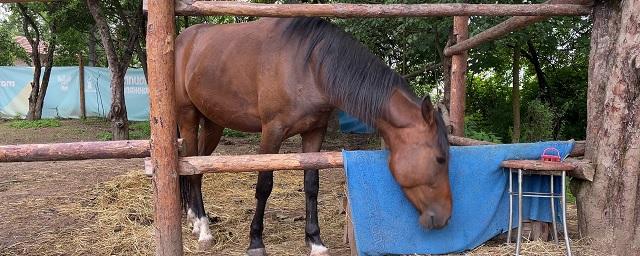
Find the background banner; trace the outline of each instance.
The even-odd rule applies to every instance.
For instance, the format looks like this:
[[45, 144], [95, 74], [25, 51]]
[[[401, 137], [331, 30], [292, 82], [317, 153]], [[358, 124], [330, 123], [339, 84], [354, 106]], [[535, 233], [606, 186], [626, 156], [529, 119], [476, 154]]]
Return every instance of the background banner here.
[[[79, 118], [80, 114], [79, 87], [79, 67], [53, 67], [44, 103], [42, 118]], [[31, 91], [30, 83], [33, 76], [33, 67], [0, 67], [0, 117], [7, 118], [24, 118], [28, 110], [28, 98]], [[98, 67], [85, 67], [85, 93], [86, 115], [92, 117], [106, 117], [109, 111], [111, 102], [111, 94], [110, 87], [111, 75], [108, 68]], [[143, 70], [129, 68], [125, 76], [125, 101], [129, 120], [138, 121], [149, 120], [149, 105], [148, 88]]]

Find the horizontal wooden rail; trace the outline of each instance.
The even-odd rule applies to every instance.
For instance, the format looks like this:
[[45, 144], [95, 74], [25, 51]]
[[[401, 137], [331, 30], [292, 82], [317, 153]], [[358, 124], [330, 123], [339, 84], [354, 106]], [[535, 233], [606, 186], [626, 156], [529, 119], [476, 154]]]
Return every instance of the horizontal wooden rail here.
[[[190, 175], [206, 173], [237, 172], [247, 172], [277, 170], [297, 170], [312, 169], [343, 168], [343, 158], [341, 152], [315, 152], [313, 153], [268, 154], [250, 155], [201, 156], [185, 157], [180, 158], [178, 165], [178, 171], [179, 175]], [[151, 176], [154, 172], [150, 158], [145, 159], [145, 174]]]
[[[56, 161], [75, 160], [98, 159], [135, 158], [142, 158], [149, 157], [150, 144], [149, 140], [123, 140], [125, 141], [85, 142], [62, 143], [46, 144], [34, 144], [8, 145], [0, 146], [0, 162], [22, 162], [45, 161]], [[449, 135], [449, 141], [451, 145], [462, 146], [491, 145], [496, 143]], [[577, 141], [569, 156], [574, 157], [584, 155], [585, 147], [585, 141]], [[182, 139], [178, 139], [178, 146], [180, 150], [182, 147]]]
[[[209, 173], [240, 172], [270, 171], [285, 170], [323, 169], [332, 168], [342, 168], [344, 165], [343, 157], [341, 152], [316, 152], [312, 153], [267, 154], [247, 155], [227, 155], [180, 157], [178, 164], [178, 175], [191, 175]], [[589, 174], [584, 174], [582, 166], [579, 166], [572, 161], [573, 166], [578, 166], [576, 171], [567, 174], [571, 176], [583, 179], [588, 179]], [[145, 164], [144, 171], [146, 175], [152, 176], [154, 171], [150, 158], [145, 158]]]
[[[70, 143], [40, 144], [5, 145], [0, 147], [0, 162], [22, 162], [45, 161], [81, 160], [92, 159], [134, 158], [142, 158], [150, 156], [150, 140], [124, 140], [122, 141], [76, 142]], [[181, 147], [182, 140], [178, 140], [178, 146]]]
[[[503, 22], [480, 33], [466, 40], [457, 43], [445, 49], [443, 54], [446, 56], [450, 56], [464, 52], [480, 45], [484, 43], [492, 41], [505, 36], [512, 32], [523, 28], [534, 23], [544, 21], [551, 17], [545, 16], [521, 16], [519, 17], [512, 17]], [[541, 5], [579, 5], [585, 8], [592, 8], [588, 6], [592, 0], [550, 0]]]
[[266, 4], [224, 1], [194, 1], [193, 3], [185, 2], [179, 2], [176, 6], [176, 15], [201, 16], [225, 15], [270, 17], [285, 17], [314, 16], [348, 18], [363, 17], [418, 17], [441, 16], [471, 16], [475, 15], [490, 16], [578, 16], [590, 14], [591, 7], [567, 4], [437, 4]]

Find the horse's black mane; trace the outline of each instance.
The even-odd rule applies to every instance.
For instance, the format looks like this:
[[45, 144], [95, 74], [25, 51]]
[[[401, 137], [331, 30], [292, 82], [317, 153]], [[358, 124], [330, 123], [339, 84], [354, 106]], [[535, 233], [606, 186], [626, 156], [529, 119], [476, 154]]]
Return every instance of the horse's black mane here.
[[[362, 44], [340, 28], [331, 23], [320, 18], [293, 18], [284, 20], [288, 23], [283, 34], [284, 38], [305, 55], [300, 65], [311, 65], [311, 58], [314, 57], [312, 69], [320, 74], [321, 83], [325, 88], [325, 92], [329, 97], [330, 103], [340, 107], [346, 112], [371, 125], [381, 114], [383, 108], [388, 102], [394, 88], [411, 92], [405, 79], [389, 67], [378, 57], [373, 54]], [[449, 144], [445, 125], [440, 113], [434, 110], [434, 116], [438, 131], [438, 145], [442, 151], [448, 154]]]
[[309, 67], [317, 73], [331, 104], [338, 106], [344, 111], [371, 125], [381, 114], [383, 108], [388, 102], [394, 88], [409, 91], [407, 83], [405, 79], [386, 65], [381, 59], [373, 54], [357, 40], [337, 26], [320, 18], [293, 18], [286, 20], [287, 24], [283, 35], [287, 42], [292, 43], [304, 56], [302, 65], [311, 65], [313, 56], [313, 65]]
[[[439, 111], [434, 111], [434, 116], [437, 128], [437, 136], [438, 146], [440, 150], [446, 155], [442, 157], [449, 158], [449, 146], [450, 144], [448, 140], [447, 128], [442, 117], [442, 113]], [[430, 100], [429, 98], [426, 100]]]

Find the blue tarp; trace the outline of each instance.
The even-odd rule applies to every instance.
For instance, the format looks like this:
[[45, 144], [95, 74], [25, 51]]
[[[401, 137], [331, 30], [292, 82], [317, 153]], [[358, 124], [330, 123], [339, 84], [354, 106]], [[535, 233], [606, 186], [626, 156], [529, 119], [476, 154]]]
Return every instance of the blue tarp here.
[[[440, 230], [423, 230], [418, 223], [418, 212], [406, 198], [388, 169], [388, 151], [343, 151], [344, 156], [348, 190], [356, 243], [360, 255], [380, 255], [422, 253], [429, 254], [440, 254], [458, 252], [472, 249], [499, 234], [507, 231], [508, 223], [508, 173], [499, 167], [501, 161], [512, 159], [539, 159], [543, 150], [548, 147], [557, 147], [562, 157], [566, 157], [573, 147], [573, 141], [566, 142], [550, 142], [480, 146], [451, 147], [450, 176], [453, 198], [453, 213], [448, 225]], [[551, 222], [549, 199], [525, 198], [523, 212], [524, 218]], [[523, 190], [528, 191], [549, 192], [549, 177], [525, 176]], [[514, 222], [517, 215], [517, 204], [514, 200]], [[560, 191], [559, 182], [555, 191]]]
[[[53, 67], [44, 102], [42, 117], [47, 118], [78, 118], [80, 114], [79, 93], [79, 67]], [[0, 116], [5, 118], [24, 117], [28, 110], [28, 100], [31, 90], [30, 83], [33, 78], [33, 67], [0, 67]], [[87, 116], [105, 117], [109, 112], [111, 101], [111, 91], [110, 87], [111, 75], [108, 68], [96, 67], [85, 67], [85, 103]], [[149, 120], [149, 106], [148, 89], [142, 69], [128, 69], [125, 78], [125, 101], [129, 120], [138, 121]]]
[[362, 122], [356, 118], [342, 111], [338, 111], [338, 118], [341, 132], [345, 133], [368, 134], [374, 133], [375, 129]]

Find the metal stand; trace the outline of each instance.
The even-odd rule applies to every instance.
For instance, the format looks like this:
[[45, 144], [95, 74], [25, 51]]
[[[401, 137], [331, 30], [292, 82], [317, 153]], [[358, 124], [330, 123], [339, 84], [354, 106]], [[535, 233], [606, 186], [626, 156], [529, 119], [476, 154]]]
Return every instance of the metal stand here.
[[[509, 196], [509, 221], [507, 237], [507, 243], [511, 243], [511, 234], [513, 223], [513, 197], [517, 195], [518, 205], [518, 215], [517, 220], [518, 222], [516, 244], [516, 251], [515, 255], [520, 255], [522, 232], [522, 207], [523, 197], [535, 197], [550, 198], [554, 241], [558, 243], [555, 202], [555, 198], [560, 198], [562, 207], [561, 211], [564, 237], [566, 250], [568, 256], [572, 255], [570, 247], [570, 240], [568, 236], [568, 233], [566, 217], [566, 171], [554, 171], [549, 174], [545, 173], [545, 175], [549, 175], [551, 188], [549, 193], [524, 192], [522, 188], [523, 180], [523, 174], [526, 171], [521, 168], [516, 168], [518, 173], [518, 180], [517, 191], [514, 192], [512, 183], [514, 168], [509, 168], [509, 186], [508, 190]], [[554, 191], [554, 176], [561, 176], [561, 184], [562, 188], [560, 194], [556, 194]]]

